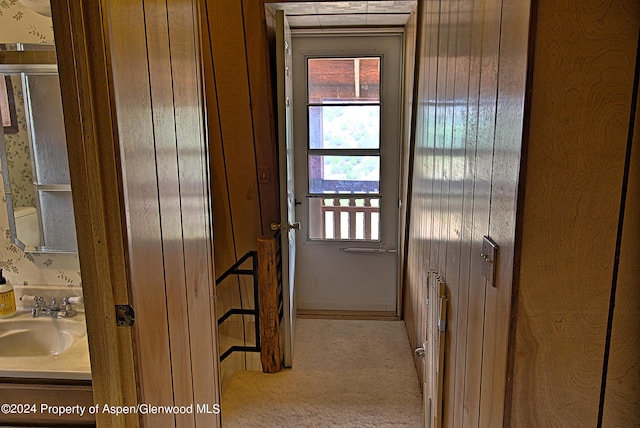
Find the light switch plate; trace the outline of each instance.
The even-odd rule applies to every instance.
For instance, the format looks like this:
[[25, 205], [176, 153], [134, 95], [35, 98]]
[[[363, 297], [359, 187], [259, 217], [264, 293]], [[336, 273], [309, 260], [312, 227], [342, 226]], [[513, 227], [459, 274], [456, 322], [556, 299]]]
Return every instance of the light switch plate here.
[[490, 284], [494, 287], [496, 287], [495, 280], [495, 273], [497, 262], [498, 250], [498, 246], [489, 236], [483, 236], [483, 246], [481, 255], [482, 261], [482, 274]]

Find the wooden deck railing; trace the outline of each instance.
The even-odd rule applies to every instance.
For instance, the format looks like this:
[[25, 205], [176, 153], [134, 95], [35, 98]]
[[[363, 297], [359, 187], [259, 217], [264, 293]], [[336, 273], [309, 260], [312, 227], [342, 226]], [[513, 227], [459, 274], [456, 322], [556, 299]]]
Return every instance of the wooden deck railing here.
[[[380, 209], [379, 204], [376, 203], [380, 198], [360, 197], [347, 198], [341, 197], [334, 198], [325, 198], [321, 199], [320, 208], [321, 213], [319, 229], [321, 236], [312, 236], [317, 239], [352, 240], [375, 240], [379, 239], [379, 215]], [[343, 205], [346, 200], [348, 205]]]

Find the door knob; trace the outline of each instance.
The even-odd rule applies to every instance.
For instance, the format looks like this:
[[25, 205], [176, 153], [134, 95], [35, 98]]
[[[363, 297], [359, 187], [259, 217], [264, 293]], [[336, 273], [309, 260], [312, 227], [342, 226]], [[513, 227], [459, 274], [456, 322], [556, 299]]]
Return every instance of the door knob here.
[[295, 222], [292, 224], [284, 223], [286, 224], [278, 223], [271, 223], [270, 228], [274, 231], [279, 230], [288, 231], [292, 229], [296, 230], [300, 230], [300, 222]]
[[425, 351], [424, 347], [419, 347], [414, 350], [414, 355], [415, 353], [416, 357], [423, 358], [425, 357]]

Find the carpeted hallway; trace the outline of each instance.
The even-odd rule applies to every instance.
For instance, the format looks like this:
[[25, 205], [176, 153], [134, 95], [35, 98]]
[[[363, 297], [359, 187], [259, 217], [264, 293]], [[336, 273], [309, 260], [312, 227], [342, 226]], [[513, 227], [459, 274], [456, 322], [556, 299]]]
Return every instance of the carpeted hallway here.
[[230, 381], [223, 394], [222, 405], [223, 427], [419, 427], [422, 423], [422, 397], [403, 321], [381, 321], [298, 319], [296, 329], [293, 369], [286, 369], [276, 374], [265, 374], [261, 372], [238, 372]]

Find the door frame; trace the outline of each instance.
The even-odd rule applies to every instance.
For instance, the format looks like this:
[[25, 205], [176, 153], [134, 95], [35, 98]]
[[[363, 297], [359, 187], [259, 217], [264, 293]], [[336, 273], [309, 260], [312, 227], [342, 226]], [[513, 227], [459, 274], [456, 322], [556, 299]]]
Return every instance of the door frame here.
[[[363, 55], [380, 56], [383, 62], [391, 60], [391, 56], [397, 53], [391, 53], [389, 46], [399, 43], [397, 52], [399, 68], [397, 77], [398, 91], [396, 126], [394, 134], [397, 139], [397, 147], [381, 144], [380, 151], [381, 158], [393, 159], [398, 177], [393, 200], [386, 199], [394, 205], [386, 206], [394, 224], [393, 229], [395, 233], [394, 239], [388, 240], [389, 231], [385, 231], [383, 223], [380, 232], [382, 241], [341, 241], [309, 240], [307, 230], [297, 236], [298, 251], [303, 252], [306, 246], [314, 248], [322, 247], [337, 249], [341, 247], [358, 247], [369, 249], [392, 250], [395, 254], [394, 290], [395, 294], [395, 311], [386, 311], [374, 312], [367, 310], [344, 311], [340, 309], [328, 310], [349, 313], [360, 313], [368, 316], [397, 317], [402, 311], [401, 254], [400, 239], [401, 209], [400, 205], [403, 193], [403, 184], [400, 175], [402, 164], [402, 146], [404, 115], [404, 94], [405, 36], [405, 28], [380, 28], [372, 27], [352, 29], [346, 28], [324, 29], [292, 29], [294, 52], [294, 78], [301, 74], [298, 62], [299, 58], [295, 56], [296, 52], [306, 57], [310, 53], [314, 56], [339, 57], [342, 53], [346, 56], [355, 55]], [[376, 52], [368, 47], [356, 46], [316, 48], [302, 49], [296, 47], [296, 39], [304, 40], [330, 38], [334, 37], [355, 38], [379, 37], [385, 39], [385, 46]], [[300, 186], [300, 179], [296, 176], [296, 186], [297, 200], [301, 201], [302, 217], [306, 223], [309, 212], [305, 186]], [[300, 118], [301, 105], [307, 101], [294, 96], [295, 137], [302, 135], [299, 123], [307, 121], [306, 114]], [[307, 152], [300, 150], [301, 142], [296, 140], [296, 165], [306, 164]], [[307, 90], [302, 88], [302, 80], [294, 81], [294, 94], [299, 95]], [[381, 187], [387, 177], [387, 168], [381, 165]], [[381, 143], [388, 135], [382, 126]], [[308, 313], [325, 312], [324, 310], [309, 309]], [[390, 255], [372, 254], [368, 257], [386, 257]], [[385, 99], [381, 99], [383, 104], [390, 104]], [[300, 174], [300, 168], [296, 168], [296, 175]], [[390, 192], [387, 188], [383, 193], [388, 195]], [[306, 313], [304, 309], [300, 309], [301, 313]], [[390, 91], [388, 87], [385, 92]]]

